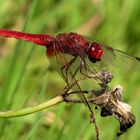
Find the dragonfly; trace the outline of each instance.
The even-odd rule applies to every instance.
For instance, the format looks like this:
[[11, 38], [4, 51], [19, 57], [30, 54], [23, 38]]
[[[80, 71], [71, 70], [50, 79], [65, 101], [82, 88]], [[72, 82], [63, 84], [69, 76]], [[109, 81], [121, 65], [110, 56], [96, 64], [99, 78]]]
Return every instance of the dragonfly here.
[[[83, 35], [74, 32], [66, 33], [61, 33], [55, 36], [52, 36], [48, 34], [35, 34], [22, 32], [11, 30], [4, 29], [0, 29], [0, 36], [6, 37], [10, 37], [29, 42], [46, 47], [46, 55], [50, 58], [54, 60], [55, 58], [56, 67], [60, 68], [59, 69], [60, 74], [67, 84], [67, 87], [71, 82], [72, 80], [76, 81], [76, 76], [78, 72], [82, 75], [87, 77], [92, 73], [96, 74], [96, 69], [95, 71], [94, 67], [97, 63], [101, 63], [103, 62], [109, 64], [111, 63], [116, 64], [114, 62], [118, 62], [117, 64], [121, 64], [122, 62], [122, 66], [128, 67], [128, 70], [135, 66], [135, 69], [140, 70], [140, 58], [136, 57], [133, 56], [124, 52], [103, 44], [97, 41], [91, 41], [86, 37]], [[84, 94], [77, 95], [80, 96], [80, 97], [88, 107], [91, 112], [91, 108]], [[80, 91], [81, 91], [80, 85], [77, 82], [77, 86]], [[78, 60], [78, 64], [74, 64], [77, 62]]]

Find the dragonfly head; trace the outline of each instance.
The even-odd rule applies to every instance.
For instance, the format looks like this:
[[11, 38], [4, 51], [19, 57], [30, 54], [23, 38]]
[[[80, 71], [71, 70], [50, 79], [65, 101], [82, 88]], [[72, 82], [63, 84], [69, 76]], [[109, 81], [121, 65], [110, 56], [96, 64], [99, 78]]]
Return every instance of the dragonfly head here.
[[103, 50], [100, 43], [96, 42], [92, 42], [90, 45], [89, 49], [88, 50], [88, 56], [91, 62], [92, 61], [93, 63], [97, 63], [95, 62], [100, 61], [103, 53]]

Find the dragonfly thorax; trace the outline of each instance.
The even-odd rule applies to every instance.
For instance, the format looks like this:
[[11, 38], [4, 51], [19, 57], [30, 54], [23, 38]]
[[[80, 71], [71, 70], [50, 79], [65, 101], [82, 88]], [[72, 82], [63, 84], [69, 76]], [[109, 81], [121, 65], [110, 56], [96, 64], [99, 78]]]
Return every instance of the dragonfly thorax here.
[[73, 56], [77, 56], [84, 57], [87, 55], [87, 49], [89, 45], [89, 41], [87, 39], [80, 35], [76, 33], [70, 33], [66, 34], [64, 33], [62, 34], [58, 34], [55, 39], [53, 43], [49, 46], [47, 46], [47, 55], [49, 56], [53, 56], [57, 53], [62, 52], [60, 53], [68, 54]]

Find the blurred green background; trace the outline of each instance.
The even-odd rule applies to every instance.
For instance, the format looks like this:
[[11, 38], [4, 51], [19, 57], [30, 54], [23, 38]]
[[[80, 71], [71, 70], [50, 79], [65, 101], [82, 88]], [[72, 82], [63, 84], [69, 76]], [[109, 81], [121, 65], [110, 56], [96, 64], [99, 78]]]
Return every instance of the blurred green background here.
[[[118, 1], [110, 0], [39, 0], [0, 0], [0, 28], [12, 29], [34, 33], [45, 33], [53, 35], [62, 32], [70, 32], [72, 31], [84, 34], [94, 40], [95, 39], [108, 44], [113, 47], [127, 52], [140, 57], [140, 2], [137, 0], [116, 0]], [[9, 39], [0, 37], [0, 110], [18, 109], [35, 105], [52, 98], [61, 93], [65, 85], [62, 79], [52, 67], [45, 55], [45, 48], [22, 41], [18, 41], [15, 39]], [[86, 140], [94, 139], [95, 133], [93, 130], [93, 126], [89, 124], [89, 116], [88, 112], [83, 105], [77, 105], [62, 103], [48, 109], [48, 110], [19, 118], [5, 119], [0, 119], [0, 140], [14, 140], [18, 139], [23, 140]], [[128, 71], [124, 72], [120, 69], [112, 82], [112, 86], [120, 83], [124, 88], [124, 100], [132, 106], [133, 113], [136, 115], [136, 124], [118, 139], [122, 140], [140, 140], [140, 135], [139, 131], [140, 127], [140, 112], [139, 108], [140, 102], [140, 77], [139, 72]], [[109, 140], [116, 140], [116, 134], [119, 128], [119, 123], [112, 117], [101, 118], [98, 111], [96, 111], [97, 124], [98, 124], [100, 131], [100, 139], [103, 140], [106, 138]]]

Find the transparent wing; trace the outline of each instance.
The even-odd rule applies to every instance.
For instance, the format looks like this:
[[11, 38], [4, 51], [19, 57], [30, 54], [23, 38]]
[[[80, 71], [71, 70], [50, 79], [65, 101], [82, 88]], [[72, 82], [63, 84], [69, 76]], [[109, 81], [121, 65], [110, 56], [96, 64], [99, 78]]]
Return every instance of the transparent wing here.
[[128, 54], [118, 50], [114, 50], [115, 54], [115, 58], [116, 56], [115, 61], [116, 61], [120, 64], [122, 64], [120, 66], [124, 68], [129, 70], [140, 71], [140, 59], [136, 57], [132, 56]]
[[140, 71], [140, 58], [136, 57], [133, 56], [122, 51], [115, 49], [112, 48], [104, 45], [102, 45], [103, 47], [104, 53], [102, 57], [102, 61], [108, 65], [110, 65], [123, 69], [127, 70]]

